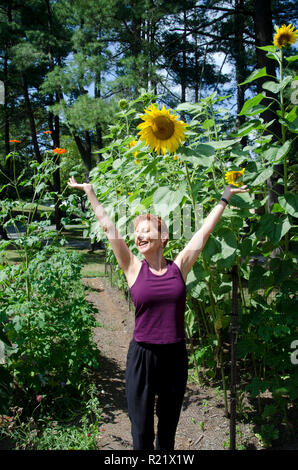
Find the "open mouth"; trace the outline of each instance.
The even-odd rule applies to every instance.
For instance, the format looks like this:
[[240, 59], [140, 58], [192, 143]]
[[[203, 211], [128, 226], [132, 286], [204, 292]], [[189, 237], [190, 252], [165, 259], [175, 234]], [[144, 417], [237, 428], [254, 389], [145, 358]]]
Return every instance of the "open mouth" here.
[[146, 241], [140, 241], [139, 244], [139, 246], [144, 246], [148, 244], [150, 242]]

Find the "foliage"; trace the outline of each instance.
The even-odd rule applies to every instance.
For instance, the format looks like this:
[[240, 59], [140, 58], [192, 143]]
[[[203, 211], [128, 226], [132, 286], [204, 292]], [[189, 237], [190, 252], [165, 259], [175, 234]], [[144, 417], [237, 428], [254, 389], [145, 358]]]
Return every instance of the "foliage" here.
[[[283, 73], [273, 89], [281, 106], [276, 112], [282, 126], [281, 139], [273, 143], [262, 114], [269, 104], [263, 105], [264, 93], [246, 101], [241, 112], [246, 118], [246, 122], [238, 128], [231, 128], [229, 113], [222, 103], [225, 98], [213, 94], [197, 103], [182, 103], [176, 110], [185, 115], [189, 125], [187, 145], [179, 148], [175, 156], [167, 154], [163, 158], [151, 152], [140, 141], [130, 147], [130, 142], [137, 141], [138, 106], [141, 98], [131, 102], [119, 112], [109, 144], [101, 151], [102, 161], [91, 172], [92, 181], [100, 201], [117, 224], [119, 230], [136, 256], [131, 222], [138, 213], [152, 212], [164, 217], [169, 226], [171, 237], [165, 251], [165, 257], [174, 258], [190, 236], [178, 217], [192, 208], [192, 233], [196, 223], [208, 214], [220, 196], [224, 186], [224, 173], [233, 166], [245, 168], [244, 181], [252, 190], [246, 194], [233, 196], [221, 219], [215, 228], [188, 278], [186, 327], [193, 346], [191, 360], [196, 365], [198, 373], [214, 378], [220, 370], [224, 389], [226, 389], [227, 364], [224, 359], [224, 344], [229, 342], [229, 330], [231, 309], [231, 267], [237, 264], [239, 277], [239, 316], [240, 330], [238, 344], [239, 359], [245, 364], [247, 387], [253, 398], [268, 390], [277, 404], [277, 411], [286, 415], [287, 405], [297, 401], [297, 371], [290, 360], [290, 344], [297, 336], [296, 306], [297, 302], [295, 220], [297, 216], [297, 201], [291, 152], [297, 131], [297, 108], [283, 94], [291, 82], [290, 78], [285, 79]], [[284, 190], [269, 213], [267, 205], [268, 194], [266, 182], [273, 172], [275, 163], [282, 163], [284, 171], [280, 176], [280, 183]], [[98, 238], [103, 237], [103, 231], [91, 212], [91, 235]], [[127, 283], [118, 267], [111, 249], [107, 247], [109, 260], [118, 272], [124, 289]], [[284, 67], [283, 58], [270, 46], [266, 50]], [[288, 77], [295, 78], [291, 66], [294, 60], [288, 60]], [[242, 149], [241, 140], [244, 135], [248, 138], [248, 145]], [[259, 73], [254, 73], [246, 81], [253, 81]], [[264, 425], [264, 433], [270, 429]]]
[[[221, 378], [226, 396], [229, 363], [225, 352], [230, 340], [231, 290], [231, 268], [237, 265], [239, 278], [239, 319], [238, 356], [245, 373], [241, 377], [252, 400], [256, 400], [262, 423], [259, 436], [267, 444], [276, 437], [276, 415], [286, 420], [288, 407], [297, 401], [297, 366], [290, 361], [290, 346], [298, 337], [296, 314], [297, 296], [297, 191], [295, 178], [297, 142], [297, 77], [294, 67], [297, 57], [271, 45], [259, 48], [279, 69], [278, 79], [268, 74], [266, 67], [256, 70], [251, 38], [256, 15], [251, 1], [243, 2], [243, 11], [229, 1], [225, 9], [219, 2], [135, 2], [133, 9], [129, 3], [96, 1], [25, 1], [21, 4], [10, 2], [1, 10], [1, 80], [5, 81], [6, 100], [0, 125], [6, 152], [1, 169], [1, 227], [14, 227], [20, 237], [0, 242], [1, 255], [10, 244], [19, 250], [23, 257], [20, 265], [8, 266], [4, 260], [0, 268], [0, 340], [5, 343], [7, 364], [0, 366], [0, 399], [8, 404], [12, 381], [19, 384], [31, 397], [65, 392], [70, 387], [80, 388], [80, 367], [97, 363], [90, 335], [94, 324], [92, 308], [85, 303], [79, 281], [80, 261], [74, 254], [68, 255], [57, 242], [58, 232], [49, 229], [50, 221], [47, 213], [38, 213], [38, 199], [61, 201], [64, 225], [75, 215], [86, 227], [84, 235], [94, 240], [104, 236], [93, 213], [86, 214], [80, 208], [80, 197], [74, 194], [65, 197], [52, 191], [51, 179], [61, 169], [64, 184], [68, 174], [88, 173], [100, 200], [135, 253], [131, 222], [141, 212], [156, 212], [167, 220], [171, 236], [164, 255], [173, 259], [217, 201], [225, 184], [224, 173], [233, 167], [245, 167], [244, 180], [251, 188], [250, 194], [233, 197], [188, 278], [187, 291], [186, 331], [191, 345], [191, 362], [199, 379]], [[175, 106], [179, 100], [171, 85], [181, 86], [181, 102], [186, 100], [187, 91], [195, 96], [195, 103], [183, 102], [176, 109], [189, 124], [188, 141], [175, 155], [157, 156], [138, 141], [137, 127], [143, 108], [155, 101]], [[238, 91], [255, 90], [256, 80], [265, 80], [261, 89], [244, 103], [237, 116], [239, 128], [230, 110], [230, 97], [209, 92], [228, 80], [222, 71], [210, 66], [210, 53], [220, 50], [235, 61], [237, 85], [242, 81]], [[49, 151], [38, 157], [38, 150], [62, 144], [70, 150], [60, 166]], [[127, 290], [126, 281], [111, 250], [107, 246], [107, 260], [115, 266], [119, 287]], [[269, 198], [269, 183], [276, 174], [281, 188], [272, 207]], [[271, 122], [266, 121], [264, 113], [273, 110], [281, 133], [272, 134]], [[273, 397], [275, 408], [260, 408], [262, 394]], [[50, 124], [53, 129], [50, 142], [37, 135]], [[9, 138], [21, 136], [23, 142], [12, 152]], [[284, 19], [288, 8], [274, 5], [275, 13]], [[254, 71], [245, 79], [246, 70], [252, 66]], [[30, 195], [34, 210], [26, 204]], [[192, 222], [187, 226], [182, 216]], [[55, 188], [61, 188], [55, 178]]]
[[101, 419], [101, 412], [98, 400], [94, 386], [90, 386], [87, 392], [86, 402], [84, 403], [84, 407], [78, 407], [75, 416], [72, 421], [66, 421], [56, 420], [54, 416], [45, 412], [36, 417], [37, 409], [41, 404], [36, 407], [29, 419], [23, 418], [23, 409], [16, 406], [9, 409], [11, 416], [6, 417], [6, 425], [2, 426], [1, 431], [3, 436], [9, 437], [13, 440], [15, 449], [20, 450], [97, 450], [97, 438], [104, 432], [104, 428], [100, 425]]
[[[75, 389], [81, 389], [81, 372], [83, 366], [95, 367], [99, 364], [96, 358], [96, 348], [91, 343], [92, 329], [96, 324], [93, 315], [95, 311], [85, 300], [83, 287], [80, 281], [81, 264], [77, 253], [68, 253], [61, 247], [46, 247], [36, 255], [25, 272], [17, 272], [17, 280], [12, 275], [11, 266], [6, 266], [2, 272], [2, 282], [6, 287], [6, 298], [3, 303], [2, 318], [8, 338], [13, 345], [11, 348], [6, 348], [8, 369], [13, 375], [18, 385], [33, 395], [44, 394], [49, 395], [61, 393], [64, 387], [69, 385]], [[30, 300], [25, 299], [22, 286], [29, 279], [32, 294]]]
[[[42, 221], [32, 220], [42, 197], [43, 198], [49, 181], [58, 164], [50, 154], [46, 154], [42, 165], [32, 160], [31, 165], [35, 172], [30, 181], [24, 179], [22, 174], [10, 181], [9, 184], [19, 196], [18, 186], [30, 184], [33, 190], [33, 196], [28, 214], [28, 202], [19, 200], [14, 201], [7, 199], [2, 204], [1, 219], [6, 220], [5, 226], [14, 226], [18, 234], [16, 238], [0, 241], [0, 251], [2, 262], [0, 266], [0, 307], [1, 339], [5, 344], [5, 364], [0, 368], [1, 395], [11, 399], [11, 385], [15, 390], [21, 390], [27, 397], [27, 401], [32, 404], [36, 402], [36, 396], [45, 400], [50, 397], [71, 395], [73, 393], [83, 393], [85, 384], [82, 374], [83, 369], [97, 367], [99, 363], [98, 351], [92, 339], [93, 329], [96, 325], [94, 308], [86, 302], [81, 278], [82, 256], [74, 252], [67, 252], [63, 246], [65, 242], [63, 237], [58, 241], [59, 233], [55, 230], [47, 230], [50, 221], [48, 212], [41, 214]], [[22, 263], [11, 265], [5, 262], [5, 250], [8, 245], [16, 247], [22, 257]], [[7, 157], [14, 159], [19, 155], [15, 152]], [[7, 399], [6, 408], [12, 403]], [[17, 207], [17, 216], [12, 210]]]

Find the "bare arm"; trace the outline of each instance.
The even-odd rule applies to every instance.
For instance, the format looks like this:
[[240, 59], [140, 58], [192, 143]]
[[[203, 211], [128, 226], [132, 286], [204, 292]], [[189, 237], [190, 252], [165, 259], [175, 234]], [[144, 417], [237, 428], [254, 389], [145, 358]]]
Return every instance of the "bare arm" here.
[[113, 223], [102, 206], [99, 202], [97, 198], [92, 185], [87, 183], [79, 184], [75, 181], [74, 177], [71, 177], [68, 183], [70, 187], [82, 190], [85, 192], [96, 216], [103, 228], [111, 245], [113, 251], [120, 267], [124, 272], [128, 270], [134, 260], [134, 256], [121, 236]]
[[[204, 247], [210, 235], [224, 211], [227, 204], [223, 201], [220, 200], [208, 215], [204, 222], [202, 227], [194, 235], [182, 251], [176, 256], [175, 262], [180, 268], [184, 280], [186, 280], [188, 274]], [[239, 188], [233, 188], [232, 185], [228, 185], [222, 195], [222, 197], [229, 201], [233, 194], [242, 193], [249, 191], [246, 185]]]

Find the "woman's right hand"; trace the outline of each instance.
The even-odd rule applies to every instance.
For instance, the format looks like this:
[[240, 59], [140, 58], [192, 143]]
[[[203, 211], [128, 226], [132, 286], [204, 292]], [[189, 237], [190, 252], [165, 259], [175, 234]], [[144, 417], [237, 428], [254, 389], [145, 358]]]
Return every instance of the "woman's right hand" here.
[[87, 183], [83, 183], [81, 184], [77, 183], [74, 177], [72, 175], [69, 180], [67, 184], [70, 186], [68, 187], [79, 189], [84, 191], [87, 192], [91, 190], [92, 190], [92, 184]]

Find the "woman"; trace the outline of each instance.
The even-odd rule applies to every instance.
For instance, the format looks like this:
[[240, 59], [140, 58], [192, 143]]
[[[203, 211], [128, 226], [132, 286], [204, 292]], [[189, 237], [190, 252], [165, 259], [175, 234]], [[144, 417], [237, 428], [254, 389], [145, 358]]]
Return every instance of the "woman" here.
[[184, 321], [187, 276], [203, 248], [233, 194], [248, 192], [247, 185], [235, 189], [231, 184], [226, 187], [220, 200], [209, 214], [200, 228], [173, 261], [164, 258], [163, 251], [169, 238], [167, 228], [160, 218], [149, 214], [138, 216], [135, 220], [135, 243], [140, 254], [144, 259], [140, 259], [132, 253], [97, 199], [91, 184], [78, 184], [72, 176], [68, 183], [69, 187], [85, 190], [95, 214], [104, 229], [120, 267], [125, 274], [135, 307], [135, 325], [133, 337], [128, 349], [126, 369], [126, 393], [133, 440], [133, 450], [154, 450], [154, 414], [155, 396], [157, 396], [156, 409], [158, 420], [156, 442], [156, 450], [173, 450], [175, 437], [187, 381], [188, 362], [185, 342]]

